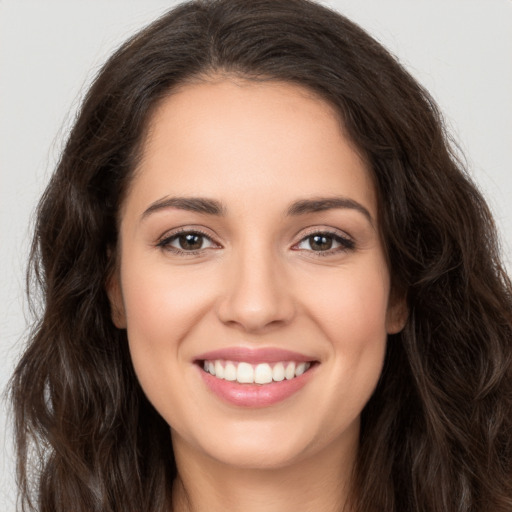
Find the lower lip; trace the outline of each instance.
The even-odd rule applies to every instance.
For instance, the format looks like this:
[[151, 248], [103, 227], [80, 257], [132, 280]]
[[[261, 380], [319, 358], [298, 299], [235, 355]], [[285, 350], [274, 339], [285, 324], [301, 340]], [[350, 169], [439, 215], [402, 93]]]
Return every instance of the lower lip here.
[[261, 385], [257, 384], [241, 384], [235, 381], [229, 381], [224, 379], [220, 379], [213, 376], [199, 367], [197, 367], [204, 381], [210, 390], [223, 400], [239, 407], [266, 407], [283, 401], [295, 394], [309, 381], [316, 365], [314, 366], [298, 377], [289, 380], [285, 380]]

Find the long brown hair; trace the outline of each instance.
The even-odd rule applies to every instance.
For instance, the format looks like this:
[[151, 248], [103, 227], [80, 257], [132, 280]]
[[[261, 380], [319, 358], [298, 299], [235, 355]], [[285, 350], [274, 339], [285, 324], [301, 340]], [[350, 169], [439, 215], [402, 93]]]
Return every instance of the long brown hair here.
[[512, 286], [500, 263], [494, 224], [487, 206], [450, 147], [435, 102], [384, 49], [363, 30], [339, 14], [307, 0], [197, 0], [177, 7], [125, 43], [105, 64], [86, 97], [57, 168], [39, 204], [29, 278], [42, 296], [43, 307], [11, 383], [16, 423], [19, 483], [23, 509], [44, 512], [162, 512], [170, 508], [170, 485], [176, 473], [168, 426], [146, 399], [135, 377], [128, 351], [126, 333], [112, 325], [105, 284], [114, 267], [116, 255], [116, 218], [136, 164], [148, 118], [163, 96], [189, 80], [218, 71], [251, 79], [288, 81], [313, 90], [337, 109], [346, 131], [367, 162], [374, 176], [394, 292], [406, 294], [410, 317], [403, 332], [389, 337], [384, 369], [376, 391], [363, 411], [358, 461], [355, 468], [354, 509], [360, 512], [489, 512], [512, 511]]

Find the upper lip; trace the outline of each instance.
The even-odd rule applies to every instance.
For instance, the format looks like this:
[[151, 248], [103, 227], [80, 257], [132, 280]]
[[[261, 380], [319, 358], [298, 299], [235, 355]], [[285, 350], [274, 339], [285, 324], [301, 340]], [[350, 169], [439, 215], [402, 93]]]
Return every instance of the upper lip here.
[[315, 358], [296, 352], [288, 350], [268, 347], [252, 348], [237, 346], [239, 347], [230, 347], [206, 352], [199, 355], [195, 358], [197, 361], [212, 360], [224, 360], [253, 363], [267, 363], [287, 361], [306, 362], [310, 362], [315, 361]]

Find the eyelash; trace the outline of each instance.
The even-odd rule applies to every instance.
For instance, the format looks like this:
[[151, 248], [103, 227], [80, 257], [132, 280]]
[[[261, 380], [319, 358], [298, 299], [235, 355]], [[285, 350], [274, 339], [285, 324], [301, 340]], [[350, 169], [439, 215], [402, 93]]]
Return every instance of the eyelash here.
[[297, 246], [315, 236], [321, 236], [332, 239], [335, 242], [339, 244], [339, 247], [334, 248], [323, 251], [317, 251], [305, 249], [295, 249], [302, 252], [302, 250], [313, 253], [316, 256], [323, 257], [344, 252], [347, 252], [355, 249], [355, 242], [347, 236], [343, 236], [336, 232], [328, 230], [313, 230], [302, 237], [300, 241], [293, 246]]
[[[323, 251], [316, 251], [312, 249], [293, 249], [299, 251], [306, 251], [315, 254], [315, 256], [324, 257], [343, 252], [347, 252], [355, 249], [355, 244], [353, 240], [346, 236], [342, 236], [338, 233], [327, 230], [315, 230], [303, 236], [299, 242], [293, 245], [295, 247], [315, 236], [323, 236], [331, 239], [340, 246]], [[163, 250], [168, 251], [180, 256], [196, 256], [202, 254], [207, 248], [203, 248], [196, 250], [184, 250], [170, 245], [181, 236], [186, 235], [196, 235], [208, 239], [214, 245], [221, 247], [214, 242], [210, 236], [200, 230], [194, 229], [182, 229], [171, 234], [161, 239], [156, 245]]]
[[211, 237], [205, 233], [199, 230], [195, 229], [181, 229], [172, 233], [172, 234], [161, 239], [156, 245], [163, 250], [168, 251], [181, 256], [195, 256], [200, 254], [206, 249], [190, 250], [190, 251], [177, 248], [170, 245], [173, 241], [177, 240], [180, 236], [187, 235], [196, 235], [208, 239], [212, 244], [217, 245], [213, 241]]

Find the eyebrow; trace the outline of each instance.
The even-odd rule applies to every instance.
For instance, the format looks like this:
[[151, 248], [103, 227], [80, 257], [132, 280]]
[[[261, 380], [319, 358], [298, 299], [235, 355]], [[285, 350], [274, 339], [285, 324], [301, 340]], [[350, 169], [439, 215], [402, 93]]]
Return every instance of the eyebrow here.
[[372, 226], [374, 224], [373, 219], [368, 209], [358, 202], [350, 198], [335, 196], [337, 197], [322, 197], [309, 199], [299, 200], [290, 205], [287, 211], [287, 216], [296, 216], [310, 213], [314, 213], [332, 209], [350, 209], [358, 211], [365, 216]]
[[173, 208], [210, 215], [221, 216], [225, 215], [226, 209], [222, 203], [216, 200], [206, 198], [194, 197], [165, 197], [154, 202], [146, 209], [142, 215], [142, 219], [146, 218], [149, 214], [168, 208]]
[[[373, 227], [373, 219], [368, 209], [358, 202], [350, 198], [335, 196], [337, 197], [320, 197], [295, 201], [286, 209], [286, 216], [298, 216], [307, 214], [320, 212], [332, 209], [351, 209], [359, 212], [365, 216]], [[207, 198], [195, 197], [164, 197], [151, 204], [142, 214], [143, 219], [155, 212], [169, 208], [173, 208], [216, 216], [226, 216], [227, 209], [224, 204], [217, 200]]]

